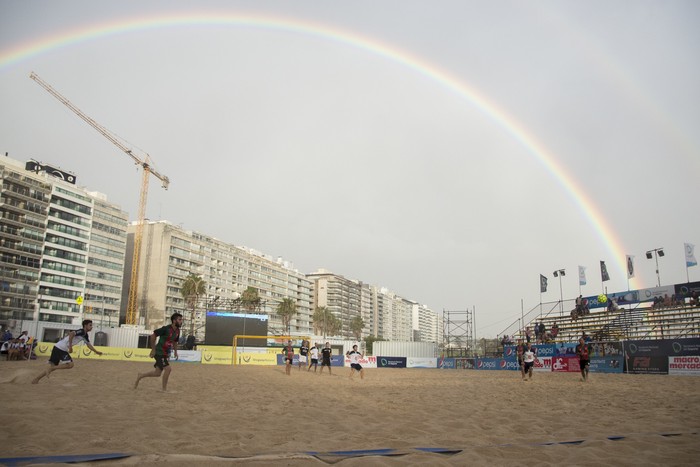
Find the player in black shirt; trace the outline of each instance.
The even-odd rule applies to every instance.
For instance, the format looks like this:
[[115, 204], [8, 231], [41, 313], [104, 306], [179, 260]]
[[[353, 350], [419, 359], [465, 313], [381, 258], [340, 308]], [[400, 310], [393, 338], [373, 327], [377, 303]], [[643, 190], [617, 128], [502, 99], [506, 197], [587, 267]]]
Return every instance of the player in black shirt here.
[[329, 342], [326, 342], [325, 347], [321, 350], [322, 358], [321, 369], [319, 374], [322, 374], [324, 366], [327, 366], [329, 370], [329, 374], [333, 375], [332, 374], [331, 367], [331, 360], [332, 350], [330, 346]]

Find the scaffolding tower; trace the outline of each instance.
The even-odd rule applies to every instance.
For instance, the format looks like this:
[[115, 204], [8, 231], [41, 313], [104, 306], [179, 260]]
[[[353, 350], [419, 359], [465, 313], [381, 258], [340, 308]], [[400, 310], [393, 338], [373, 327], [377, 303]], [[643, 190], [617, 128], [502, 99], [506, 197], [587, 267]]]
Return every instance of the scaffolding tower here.
[[445, 357], [472, 357], [476, 355], [476, 347], [474, 339], [475, 332], [474, 311], [467, 310], [461, 311], [443, 310], [443, 348]]

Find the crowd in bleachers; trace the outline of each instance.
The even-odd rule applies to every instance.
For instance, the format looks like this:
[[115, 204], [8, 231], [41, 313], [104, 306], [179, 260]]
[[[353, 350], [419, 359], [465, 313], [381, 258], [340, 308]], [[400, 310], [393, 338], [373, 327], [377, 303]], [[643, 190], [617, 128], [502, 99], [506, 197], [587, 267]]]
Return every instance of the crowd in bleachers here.
[[676, 308], [687, 306], [700, 306], [700, 301], [698, 291], [693, 291], [686, 302], [686, 297], [674, 294], [670, 296], [666, 293], [663, 297], [659, 296], [654, 297], [653, 299], [651, 308], [655, 310], [661, 309]]

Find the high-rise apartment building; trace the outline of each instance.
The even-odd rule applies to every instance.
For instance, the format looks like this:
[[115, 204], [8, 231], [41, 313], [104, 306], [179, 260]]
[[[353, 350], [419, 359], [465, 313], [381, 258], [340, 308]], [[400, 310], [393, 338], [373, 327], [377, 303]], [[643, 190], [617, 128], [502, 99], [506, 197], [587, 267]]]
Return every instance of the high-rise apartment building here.
[[102, 325], [102, 319], [118, 324], [116, 312], [120, 295], [126, 243], [127, 214], [108, 202], [104, 195], [88, 192], [70, 182], [76, 180], [73, 174], [32, 161], [25, 164], [6, 157], [0, 161], [2, 184], [0, 207], [0, 229], [2, 233], [0, 267], [2, 298], [0, 302], [0, 320], [38, 320], [48, 322], [79, 324], [81, 318], [90, 314], [97, 327]]
[[[307, 335], [311, 333], [311, 282], [301, 273], [293, 269], [288, 262], [267, 256], [250, 249], [236, 246], [198, 232], [189, 231], [165, 221], [148, 222], [144, 225], [137, 291], [138, 314], [143, 325], [149, 330], [162, 326], [174, 312], [182, 313], [185, 318], [185, 331], [189, 334], [193, 328], [198, 341], [206, 341], [205, 324], [207, 309], [235, 308], [235, 302], [249, 286], [256, 289], [262, 304], [261, 312], [270, 315], [269, 334], [285, 334], [289, 331], [294, 334]], [[190, 273], [200, 276], [205, 284], [206, 290], [203, 297], [199, 296], [193, 310], [181, 293], [182, 283]], [[277, 307], [284, 298], [292, 298], [297, 306], [297, 313], [286, 330], [276, 313]], [[128, 230], [128, 249], [133, 248], [133, 238], [136, 226], [132, 224]], [[129, 284], [131, 267], [127, 264], [125, 284]], [[125, 313], [127, 289], [122, 302], [122, 313]]]

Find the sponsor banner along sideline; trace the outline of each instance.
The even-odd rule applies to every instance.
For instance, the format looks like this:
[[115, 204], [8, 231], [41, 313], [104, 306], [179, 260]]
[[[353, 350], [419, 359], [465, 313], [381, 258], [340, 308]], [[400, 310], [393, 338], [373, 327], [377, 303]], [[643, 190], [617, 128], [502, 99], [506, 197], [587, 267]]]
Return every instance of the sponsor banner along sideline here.
[[670, 375], [685, 375], [700, 376], [700, 356], [669, 356], [668, 373]]
[[446, 358], [442, 358], [438, 359], [438, 368], [443, 369], [455, 369], [456, 367], [456, 361], [457, 359], [450, 357], [444, 357]]
[[407, 360], [407, 368], [437, 368], [437, 358], [408, 357]]
[[668, 374], [669, 357], [663, 356], [626, 356], [626, 370], [628, 373], [639, 374]]
[[558, 356], [552, 358], [552, 372], [580, 372], [580, 368], [579, 361], [578, 357], [566, 356]]
[[591, 357], [589, 367], [590, 372], [599, 373], [622, 373], [624, 365], [623, 358], [622, 356], [608, 356], [606, 357]]
[[407, 362], [407, 357], [395, 357], [377, 356], [377, 368], [406, 368]]

